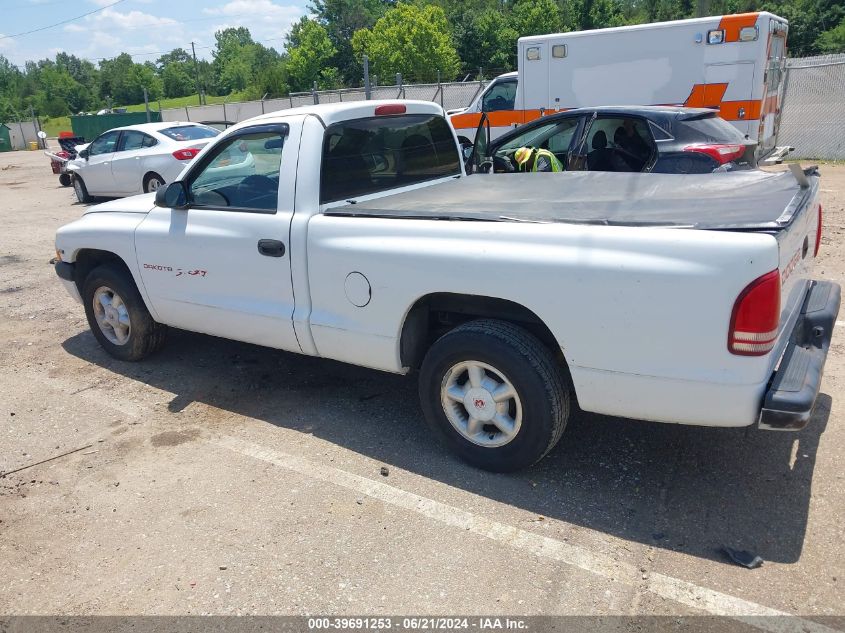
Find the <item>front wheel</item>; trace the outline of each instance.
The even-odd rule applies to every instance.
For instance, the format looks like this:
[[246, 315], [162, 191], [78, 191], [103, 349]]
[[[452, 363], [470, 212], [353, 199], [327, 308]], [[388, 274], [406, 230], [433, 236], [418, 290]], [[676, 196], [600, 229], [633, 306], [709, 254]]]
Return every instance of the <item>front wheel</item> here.
[[83, 180], [78, 176], [73, 176], [73, 186], [75, 194], [79, 203], [88, 203], [91, 199], [89, 195], [85, 184]]
[[560, 439], [569, 415], [570, 403], [567, 379], [550, 351], [528, 331], [510, 323], [492, 320], [480, 320], [467, 323], [445, 334], [429, 349], [421, 369], [419, 383], [421, 403], [428, 424], [444, 442], [464, 460], [474, 466], [496, 472], [509, 472], [530, 466], [549, 452]]
[[100, 344], [110, 355], [121, 360], [132, 361], [140, 360], [161, 348], [164, 344], [167, 330], [166, 326], [156, 322], [149, 313], [131, 276], [125, 268], [112, 264], [104, 264], [91, 271], [84, 282], [82, 295], [90, 328]]

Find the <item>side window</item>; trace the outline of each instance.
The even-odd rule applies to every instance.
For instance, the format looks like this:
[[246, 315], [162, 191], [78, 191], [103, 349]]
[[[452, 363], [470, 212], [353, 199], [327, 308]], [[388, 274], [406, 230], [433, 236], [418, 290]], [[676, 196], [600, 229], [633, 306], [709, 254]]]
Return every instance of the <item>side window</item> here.
[[517, 81], [503, 81], [495, 84], [484, 96], [482, 102], [482, 111], [487, 112], [507, 110], [513, 110], [514, 106], [517, 86]]
[[550, 136], [557, 127], [557, 123], [551, 122], [536, 127], [517, 135], [510, 140], [502, 144], [496, 151], [497, 154], [506, 154], [524, 146], [529, 147], [540, 147], [546, 138]]
[[284, 139], [289, 128], [285, 125], [251, 131], [246, 130], [218, 144], [207, 157], [188, 178], [189, 202], [195, 207], [274, 213], [277, 209], [280, 170]]
[[646, 121], [633, 117], [601, 117], [594, 121], [586, 138], [587, 168], [592, 171], [641, 172], [650, 162], [653, 155], [655, 146]]
[[673, 136], [666, 130], [652, 121], [648, 121], [649, 127], [656, 141], [673, 140]]
[[153, 147], [159, 144], [157, 140], [151, 136], [144, 134], [143, 147], [146, 148]]
[[115, 152], [116, 147], [120, 131], [110, 131], [103, 134], [94, 140], [89, 147], [89, 156], [101, 155]]
[[574, 135], [578, 127], [578, 116], [573, 117], [548, 123], [526, 131], [503, 144], [496, 150], [496, 155], [505, 158], [510, 157], [519, 147], [530, 147], [540, 149], [547, 149], [563, 158], [568, 151]]
[[574, 135], [578, 126], [578, 118], [572, 118], [564, 121], [559, 124], [547, 141], [546, 148], [556, 154], [567, 154]]
[[130, 130], [123, 132], [117, 151], [127, 151], [141, 149], [143, 145], [146, 135], [138, 131]]

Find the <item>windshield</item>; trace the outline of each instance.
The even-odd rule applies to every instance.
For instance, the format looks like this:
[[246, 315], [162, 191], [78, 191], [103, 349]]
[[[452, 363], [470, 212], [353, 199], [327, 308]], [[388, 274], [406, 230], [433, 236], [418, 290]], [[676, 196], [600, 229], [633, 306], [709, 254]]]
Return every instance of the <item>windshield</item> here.
[[213, 138], [221, 132], [206, 125], [186, 125], [184, 126], [177, 126], [159, 130], [160, 133], [176, 141], [189, 141]]
[[417, 115], [384, 116], [346, 121], [332, 125], [325, 131], [321, 178], [321, 203], [343, 200], [449, 176], [458, 176], [461, 172], [461, 164], [455, 139], [450, 126], [442, 116], [421, 114]]

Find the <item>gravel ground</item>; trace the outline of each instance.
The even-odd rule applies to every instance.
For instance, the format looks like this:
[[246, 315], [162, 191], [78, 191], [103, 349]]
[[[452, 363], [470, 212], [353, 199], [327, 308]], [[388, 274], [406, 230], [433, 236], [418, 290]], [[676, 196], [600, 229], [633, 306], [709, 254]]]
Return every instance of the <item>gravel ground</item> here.
[[[0, 471], [7, 472], [71, 451], [76, 452], [0, 478], [0, 614], [443, 614], [796, 615], [831, 626], [842, 626], [845, 564], [843, 464], [845, 460], [845, 349], [841, 332], [834, 339], [816, 412], [808, 428], [796, 434], [652, 424], [584, 414], [572, 420], [560, 445], [538, 466], [514, 475], [495, 475], [466, 468], [432, 440], [420, 417], [415, 380], [185, 332], [175, 332], [165, 350], [142, 364], [124, 364], [107, 357], [89, 333], [82, 308], [65, 294], [49, 265], [55, 229], [83, 213], [70, 188], [59, 187], [44, 155], [20, 152], [0, 155], [0, 415]], [[845, 252], [840, 244], [845, 216], [845, 166], [822, 166], [825, 228], [817, 276], [844, 282]], [[758, 553], [766, 563], [751, 571], [730, 563], [720, 550], [725, 545]]]

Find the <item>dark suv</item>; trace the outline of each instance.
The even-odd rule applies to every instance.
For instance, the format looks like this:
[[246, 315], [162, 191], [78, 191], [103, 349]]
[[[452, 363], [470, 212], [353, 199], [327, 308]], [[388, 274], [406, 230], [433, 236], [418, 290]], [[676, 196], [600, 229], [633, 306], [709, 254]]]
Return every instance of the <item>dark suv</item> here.
[[756, 142], [749, 140], [714, 110], [668, 106], [621, 106], [617, 107], [583, 108], [547, 115], [517, 128], [494, 141], [483, 154], [492, 161], [494, 173], [518, 171], [514, 153], [521, 147], [545, 149], [554, 153], [566, 170], [672, 173], [704, 173], [756, 167]]

